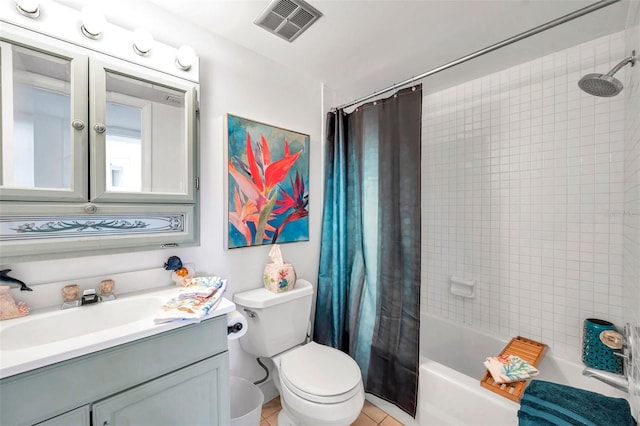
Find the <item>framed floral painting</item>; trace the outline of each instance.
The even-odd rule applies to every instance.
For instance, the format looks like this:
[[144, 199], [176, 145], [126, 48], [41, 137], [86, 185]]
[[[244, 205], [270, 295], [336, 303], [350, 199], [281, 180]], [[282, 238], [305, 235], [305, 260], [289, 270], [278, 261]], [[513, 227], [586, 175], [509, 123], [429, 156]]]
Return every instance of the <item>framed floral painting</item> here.
[[228, 157], [228, 248], [235, 248], [269, 244], [302, 241], [309, 241], [308, 213], [309, 163], [309, 135], [251, 120], [233, 115], [227, 114], [225, 119]]

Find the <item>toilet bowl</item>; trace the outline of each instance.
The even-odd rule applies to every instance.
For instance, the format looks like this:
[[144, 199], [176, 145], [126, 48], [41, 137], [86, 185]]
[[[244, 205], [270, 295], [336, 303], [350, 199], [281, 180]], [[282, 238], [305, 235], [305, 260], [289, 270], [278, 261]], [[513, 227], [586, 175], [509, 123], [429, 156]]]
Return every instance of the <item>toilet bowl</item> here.
[[296, 425], [350, 425], [357, 419], [364, 402], [364, 391], [359, 367], [352, 358], [336, 349], [311, 342], [273, 358], [277, 371], [276, 383], [281, 395], [283, 410], [278, 424], [287, 425], [287, 420]]
[[361, 372], [356, 362], [348, 355], [336, 349], [313, 342], [306, 342], [313, 289], [308, 281], [298, 279], [295, 289], [280, 293], [273, 293], [263, 288], [235, 294], [234, 301], [249, 323], [246, 334], [239, 341], [245, 351], [256, 356], [271, 358], [275, 366], [274, 382], [280, 394], [283, 408], [278, 417], [278, 426], [348, 426], [356, 420], [364, 404], [364, 391]]

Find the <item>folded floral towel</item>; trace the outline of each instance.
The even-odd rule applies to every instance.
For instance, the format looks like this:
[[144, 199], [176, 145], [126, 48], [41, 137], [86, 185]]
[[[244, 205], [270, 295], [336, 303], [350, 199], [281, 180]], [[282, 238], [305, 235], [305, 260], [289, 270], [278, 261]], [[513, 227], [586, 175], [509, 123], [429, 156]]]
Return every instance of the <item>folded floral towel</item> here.
[[192, 279], [193, 284], [180, 290], [179, 294], [169, 300], [162, 306], [154, 319], [154, 323], [163, 323], [176, 320], [189, 320], [194, 322], [198, 322], [208, 315], [219, 304], [226, 289], [227, 281], [217, 277], [200, 277]]
[[510, 383], [512, 382], [526, 380], [538, 374], [539, 372], [535, 367], [518, 357], [513, 355], [506, 354], [496, 357], [488, 357], [484, 363], [485, 366], [488, 370], [496, 383]]
[[183, 299], [188, 299], [197, 297], [201, 297], [205, 298], [213, 295], [218, 289], [221, 281], [222, 281], [220, 277], [197, 277], [195, 278], [189, 278], [184, 280], [178, 294], [178, 298]]

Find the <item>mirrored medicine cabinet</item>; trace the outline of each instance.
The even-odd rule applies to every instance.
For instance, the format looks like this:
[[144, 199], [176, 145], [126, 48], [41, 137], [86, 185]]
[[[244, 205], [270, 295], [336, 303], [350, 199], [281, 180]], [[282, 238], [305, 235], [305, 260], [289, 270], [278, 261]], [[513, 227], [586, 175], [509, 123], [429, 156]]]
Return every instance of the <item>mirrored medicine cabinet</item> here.
[[0, 254], [3, 260], [52, 258], [73, 255], [100, 254], [198, 244], [197, 104], [198, 84], [181, 78], [27, 30], [17, 29], [0, 32], [0, 130], [2, 139], [0, 153]]

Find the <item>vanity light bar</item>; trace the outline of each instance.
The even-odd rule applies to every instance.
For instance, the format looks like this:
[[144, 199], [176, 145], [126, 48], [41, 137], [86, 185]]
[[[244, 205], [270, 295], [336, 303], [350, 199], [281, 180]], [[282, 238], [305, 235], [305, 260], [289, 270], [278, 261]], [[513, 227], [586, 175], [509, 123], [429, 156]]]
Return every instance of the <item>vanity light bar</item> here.
[[[197, 54], [191, 46], [182, 46], [178, 49], [155, 41], [153, 36], [148, 30], [141, 28], [131, 31], [109, 23], [103, 12], [98, 6], [91, 4], [84, 6], [80, 11], [56, 2], [44, 2], [40, 0], [14, 0], [6, 3], [0, 2], [0, 14], [12, 24], [31, 30], [47, 34], [54, 34], [63, 41], [69, 41], [85, 47], [122, 58], [182, 78], [197, 82], [199, 81], [199, 66]], [[41, 13], [44, 4], [46, 11], [45, 15]], [[122, 49], [131, 49], [125, 53]], [[8, 13], [12, 8], [15, 13]], [[110, 35], [105, 38], [105, 32]], [[31, 18], [26, 21], [24, 17]]]

